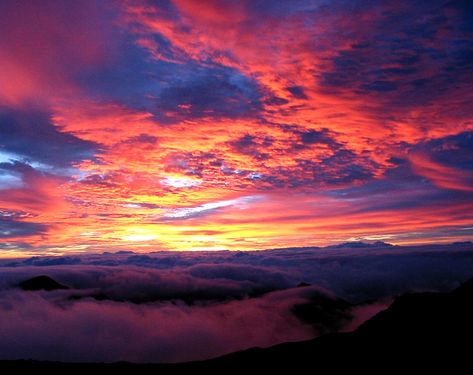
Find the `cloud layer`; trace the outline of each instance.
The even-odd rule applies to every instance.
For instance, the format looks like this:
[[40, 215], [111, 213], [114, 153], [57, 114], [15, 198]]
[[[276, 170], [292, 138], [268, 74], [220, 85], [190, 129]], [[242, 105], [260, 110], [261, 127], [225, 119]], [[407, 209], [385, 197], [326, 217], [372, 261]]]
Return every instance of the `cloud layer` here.
[[[392, 297], [410, 291], [449, 291], [473, 276], [473, 259], [470, 243], [451, 246], [403, 248], [381, 246], [320, 249], [297, 249], [254, 252], [179, 253], [167, 252], [139, 255], [130, 253], [69, 257], [39, 257], [16, 261], [3, 261], [0, 267], [0, 310], [3, 318], [0, 322], [0, 359], [31, 359], [73, 361], [108, 361], [167, 362], [203, 359], [255, 346], [270, 346], [281, 342], [307, 339], [334, 329], [352, 329], [387, 305]], [[71, 289], [51, 291], [22, 291], [18, 286], [20, 282], [39, 275], [47, 275]], [[363, 304], [352, 309], [344, 303], [332, 302], [341, 297], [350, 303]], [[312, 283], [307, 287], [294, 288], [301, 282]]]

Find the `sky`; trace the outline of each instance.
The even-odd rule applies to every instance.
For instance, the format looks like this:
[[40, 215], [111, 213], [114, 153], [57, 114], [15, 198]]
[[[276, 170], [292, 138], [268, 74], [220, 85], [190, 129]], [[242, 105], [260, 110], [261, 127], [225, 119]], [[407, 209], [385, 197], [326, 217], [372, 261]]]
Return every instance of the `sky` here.
[[384, 241], [396, 244], [441, 243], [473, 239], [473, 3], [467, 0], [401, 1], [338, 0], [250, 1], [204, 0], [113, 1], [3, 0], [0, 4], [0, 257], [128, 250], [143, 252], [162, 250], [241, 250], [328, 245], [349, 241]]

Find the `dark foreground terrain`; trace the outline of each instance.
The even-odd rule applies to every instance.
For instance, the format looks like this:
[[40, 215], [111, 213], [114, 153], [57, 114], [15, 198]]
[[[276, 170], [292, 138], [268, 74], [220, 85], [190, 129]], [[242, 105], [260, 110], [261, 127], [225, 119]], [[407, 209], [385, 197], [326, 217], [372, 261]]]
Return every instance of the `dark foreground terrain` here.
[[413, 370], [442, 369], [451, 373], [470, 372], [471, 368], [473, 327], [473, 278], [452, 292], [448, 293], [417, 293], [407, 294], [397, 298], [391, 306], [367, 321], [354, 331], [349, 333], [328, 334], [312, 340], [301, 342], [287, 343], [264, 349], [254, 348], [205, 361], [174, 364], [138, 364], [124, 363], [102, 364], [85, 364], [27, 361], [0, 361], [0, 370], [28, 370], [54, 372], [76, 370], [82, 371], [93, 370], [116, 372], [123, 371], [137, 373], [169, 373], [189, 370], [210, 372], [263, 370], [272, 371], [287, 369], [309, 372], [330, 372], [336, 370], [369, 370], [384, 373], [394, 369], [405, 371]]

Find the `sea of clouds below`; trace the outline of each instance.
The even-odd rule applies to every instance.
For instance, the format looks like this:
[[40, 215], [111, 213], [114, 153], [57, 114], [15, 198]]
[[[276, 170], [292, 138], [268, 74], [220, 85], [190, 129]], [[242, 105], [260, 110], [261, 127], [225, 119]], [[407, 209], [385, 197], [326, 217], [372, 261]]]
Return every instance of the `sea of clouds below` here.
[[[299, 320], [293, 313], [294, 306], [309, 302], [314, 295], [342, 298], [352, 303], [363, 304], [352, 311], [354, 320], [344, 328], [352, 328], [384, 307], [394, 296], [411, 291], [448, 291], [473, 276], [473, 247], [471, 243], [417, 247], [393, 247], [288, 249], [257, 252], [159, 252], [148, 254], [121, 253], [57, 257], [40, 257], [0, 261], [0, 359], [28, 358], [46, 360], [79, 361], [104, 361], [171, 362], [204, 359], [255, 346], [269, 346], [282, 342], [307, 339], [317, 336], [318, 332], [311, 326]], [[66, 290], [27, 292], [17, 287], [21, 281], [37, 275], [47, 275], [72, 288]], [[300, 282], [311, 283], [310, 287], [294, 288]]]

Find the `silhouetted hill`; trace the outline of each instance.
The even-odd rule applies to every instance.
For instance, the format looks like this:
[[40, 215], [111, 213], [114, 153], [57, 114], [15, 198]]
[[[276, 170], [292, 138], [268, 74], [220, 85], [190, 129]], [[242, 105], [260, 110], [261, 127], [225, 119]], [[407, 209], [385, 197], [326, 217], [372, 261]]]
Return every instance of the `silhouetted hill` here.
[[68, 289], [70, 288], [57, 282], [53, 279], [45, 275], [35, 277], [31, 278], [20, 283], [18, 286], [22, 289], [26, 291], [34, 291], [43, 290], [50, 291], [64, 289]]
[[391, 306], [367, 321], [353, 332], [330, 334], [308, 341], [282, 344], [266, 349], [255, 348], [221, 357], [206, 363], [213, 368], [244, 368], [249, 365], [275, 369], [289, 366], [304, 367], [314, 366], [318, 368], [343, 369], [367, 369], [381, 364], [391, 367], [413, 367], [434, 368], [438, 366], [454, 367], [467, 362], [471, 356], [470, 347], [473, 336], [473, 278], [451, 293], [412, 293], [397, 298]]
[[[328, 334], [312, 340], [280, 344], [266, 349], [256, 348], [234, 353], [206, 361], [175, 364], [134, 364], [126, 363], [104, 364], [73, 364], [26, 361], [0, 362], [0, 368], [20, 370], [37, 369], [43, 370], [95, 369], [103, 371], [129, 370], [138, 373], [176, 373], [187, 370], [214, 373], [231, 370], [236, 371], [277, 371], [286, 370], [316, 373], [331, 373], [338, 370], [357, 371], [374, 371], [381, 373], [396, 371], [429, 370], [442, 370], [455, 373], [471, 360], [471, 340], [473, 336], [473, 278], [451, 293], [411, 293], [397, 298], [391, 306], [367, 321], [353, 332]], [[341, 306], [343, 302], [333, 301]]]
[[394, 246], [394, 245], [382, 241], [368, 242], [357, 241], [353, 241], [351, 242], [346, 242], [334, 245], [327, 246], [327, 248], [332, 248], [336, 249], [343, 248], [351, 248], [355, 249], [364, 248], [389, 248]]
[[293, 314], [302, 321], [313, 326], [315, 331], [318, 335], [338, 331], [353, 318], [349, 310], [354, 306], [342, 299], [330, 298], [322, 294], [313, 294], [307, 302], [295, 305], [292, 309]]

